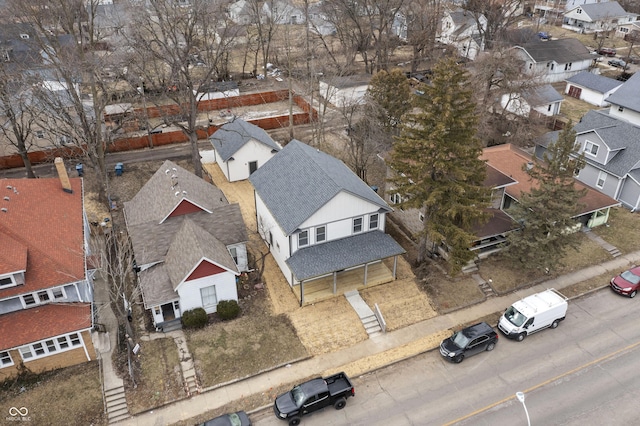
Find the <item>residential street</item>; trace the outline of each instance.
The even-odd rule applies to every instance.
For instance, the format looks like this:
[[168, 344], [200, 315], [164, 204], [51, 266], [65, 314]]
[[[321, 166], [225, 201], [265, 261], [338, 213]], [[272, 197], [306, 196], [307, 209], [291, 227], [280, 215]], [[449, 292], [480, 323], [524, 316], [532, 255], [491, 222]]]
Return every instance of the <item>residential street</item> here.
[[[356, 396], [348, 400], [347, 407], [339, 412], [330, 407], [303, 420], [305, 425], [423, 425], [450, 424], [481, 425], [526, 424], [525, 412], [514, 396], [517, 391], [524, 391], [532, 424], [600, 425], [605, 424], [633, 424], [638, 417], [633, 400], [640, 369], [637, 361], [640, 342], [640, 329], [636, 326], [640, 318], [640, 312], [635, 307], [636, 301], [617, 295], [606, 288], [581, 299], [570, 301], [566, 319], [556, 330], [545, 330], [520, 342], [508, 340], [502, 334], [495, 350], [489, 353], [482, 353], [459, 364], [448, 363], [434, 350], [363, 376], [355, 378]], [[269, 409], [253, 416], [257, 425], [282, 425]]]

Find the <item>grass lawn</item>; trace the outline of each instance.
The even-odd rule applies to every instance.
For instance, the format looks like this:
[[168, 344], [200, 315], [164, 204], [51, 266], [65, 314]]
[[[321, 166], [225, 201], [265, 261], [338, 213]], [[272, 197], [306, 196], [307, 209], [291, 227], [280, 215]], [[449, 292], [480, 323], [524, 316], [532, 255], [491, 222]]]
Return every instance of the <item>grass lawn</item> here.
[[8, 417], [9, 407], [28, 408], [29, 422], [15, 421], [8, 421], [2, 424], [59, 425], [75, 424], [80, 425], [108, 425], [104, 409], [100, 373], [97, 361], [78, 365], [35, 376], [27, 380], [6, 382], [0, 386], [0, 407], [1, 419]]
[[615, 246], [623, 253], [629, 253], [635, 251], [640, 250], [640, 238], [638, 238], [638, 229], [640, 229], [640, 214], [636, 213], [632, 213], [628, 210], [621, 207], [611, 209], [610, 216], [608, 222], [608, 226], [600, 226], [591, 231], [600, 236], [606, 241]]

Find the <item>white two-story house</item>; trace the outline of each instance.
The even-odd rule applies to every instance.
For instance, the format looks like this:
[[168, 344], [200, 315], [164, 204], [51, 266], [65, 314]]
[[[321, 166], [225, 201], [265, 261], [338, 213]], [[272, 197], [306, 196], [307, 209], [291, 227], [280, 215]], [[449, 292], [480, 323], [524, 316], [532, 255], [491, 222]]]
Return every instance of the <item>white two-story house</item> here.
[[541, 83], [554, 83], [563, 81], [577, 74], [582, 71], [589, 70], [593, 63], [595, 57], [590, 52], [579, 40], [571, 38], [543, 41], [538, 40], [518, 46], [514, 47], [517, 55], [523, 62], [523, 72], [528, 76], [536, 80]]
[[382, 198], [338, 159], [294, 139], [248, 178], [254, 187], [258, 231], [266, 243], [288, 282], [303, 306], [307, 292], [326, 292], [334, 295], [375, 283], [388, 282], [395, 279], [397, 256], [404, 253], [404, 249], [384, 232], [386, 216], [392, 210]]
[[441, 43], [454, 46], [457, 50], [458, 54], [462, 57], [474, 60], [478, 54], [484, 50], [484, 40], [481, 32], [478, 27], [479, 24], [486, 31], [487, 20], [482, 14], [477, 17], [471, 12], [462, 9], [458, 9], [453, 11], [445, 11], [442, 21], [442, 26], [439, 37]]

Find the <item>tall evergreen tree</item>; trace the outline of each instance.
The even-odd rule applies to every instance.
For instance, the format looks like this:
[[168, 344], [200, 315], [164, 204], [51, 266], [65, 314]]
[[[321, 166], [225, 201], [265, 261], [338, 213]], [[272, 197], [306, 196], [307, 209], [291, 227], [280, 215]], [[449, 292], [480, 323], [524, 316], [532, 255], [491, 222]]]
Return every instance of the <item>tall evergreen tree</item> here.
[[475, 136], [477, 122], [468, 73], [451, 59], [444, 59], [434, 67], [431, 84], [422, 86], [423, 95], [416, 98], [414, 111], [405, 115], [401, 127], [401, 132], [395, 143], [390, 164], [397, 174], [391, 180], [393, 190], [404, 200], [401, 206], [420, 209], [424, 214], [424, 230], [420, 240], [419, 261], [424, 260], [429, 243], [435, 246], [445, 243], [449, 249], [452, 272], [457, 273], [475, 255], [468, 249], [475, 238], [472, 232], [473, 226], [485, 223], [488, 217], [483, 208], [488, 206], [489, 190], [482, 185], [487, 171], [484, 162], [479, 159], [482, 148], [480, 141]]
[[384, 128], [389, 131], [399, 126], [402, 117], [411, 107], [410, 99], [411, 95], [409, 83], [404, 73], [400, 69], [396, 69], [389, 72], [385, 71], [380, 71], [372, 77], [367, 94], [369, 98], [369, 103], [373, 103], [378, 107], [371, 112]]
[[535, 160], [533, 167], [526, 169], [534, 184], [529, 193], [523, 193], [514, 210], [515, 217], [522, 225], [521, 231], [509, 235], [509, 245], [505, 254], [509, 258], [518, 262], [523, 267], [531, 270], [538, 269], [553, 270], [562, 265], [562, 259], [568, 248], [577, 249], [577, 233], [570, 231], [578, 224], [573, 217], [578, 212], [580, 198], [586, 193], [586, 189], [578, 190], [575, 186], [574, 172], [584, 167], [584, 157], [578, 154], [575, 142], [576, 135], [570, 122], [565, 129], [561, 132], [557, 141], [549, 146], [543, 157], [544, 165]]

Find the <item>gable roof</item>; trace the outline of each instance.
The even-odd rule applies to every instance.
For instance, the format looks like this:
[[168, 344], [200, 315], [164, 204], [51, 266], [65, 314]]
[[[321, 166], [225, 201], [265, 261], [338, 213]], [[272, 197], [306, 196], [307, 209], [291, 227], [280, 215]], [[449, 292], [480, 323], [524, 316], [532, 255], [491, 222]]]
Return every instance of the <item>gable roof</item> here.
[[544, 105], [551, 103], [562, 101], [564, 100], [563, 96], [549, 84], [533, 87], [523, 91], [522, 94], [523, 98], [526, 99], [529, 104], [534, 107]]
[[226, 163], [233, 155], [249, 141], [254, 140], [265, 145], [275, 151], [280, 151], [281, 147], [269, 136], [265, 130], [253, 124], [247, 122], [241, 119], [236, 119], [223, 125], [216, 131], [209, 138], [215, 150]]
[[542, 41], [538, 40], [528, 43], [516, 47], [523, 49], [535, 62], [543, 62], [554, 61], [557, 63], [563, 63], [576, 62], [593, 58], [589, 51], [579, 40], [572, 38], [567, 38], [563, 39]]
[[607, 77], [586, 71], [583, 71], [565, 80], [569, 83], [579, 86], [601, 93], [606, 93], [622, 85], [623, 82]]
[[517, 181], [511, 177], [501, 172], [489, 164], [485, 162], [486, 170], [486, 174], [485, 179], [483, 183], [484, 186], [490, 188], [502, 188], [507, 186], [512, 185], [517, 183]]
[[584, 11], [586, 15], [585, 17], [590, 19], [583, 19], [586, 21], [596, 21], [606, 19], [610, 19], [629, 15], [618, 2], [614, 1], [606, 1], [608, 2], [583, 4], [565, 13], [569, 13], [572, 11], [580, 8]]
[[228, 201], [221, 190], [172, 162], [167, 160], [131, 200], [124, 203], [125, 216], [127, 227], [153, 221], [161, 223], [185, 200], [202, 209], [209, 212], [220, 206], [228, 205]]
[[72, 193], [63, 191], [60, 180], [56, 178], [44, 178], [42, 179], [0, 179], [0, 207], [7, 210], [0, 212], [0, 245], [2, 253], [0, 257], [0, 273], [8, 273], [26, 270], [24, 275], [25, 281], [24, 285], [0, 290], [1, 298], [52, 287], [85, 279], [85, 253], [83, 195], [82, 179], [78, 178], [70, 178]]
[[630, 172], [640, 160], [640, 146], [637, 142], [640, 138], [640, 128], [622, 120], [617, 119], [608, 115], [606, 111], [595, 111], [591, 110], [573, 127], [577, 134], [583, 134], [593, 132], [613, 151], [621, 151], [616, 154], [605, 165], [586, 157], [585, 160], [596, 167], [619, 177], [623, 177]]
[[356, 175], [341, 161], [333, 157], [294, 139], [248, 178], [256, 191], [286, 235], [290, 235], [306, 220], [338, 194], [345, 192], [379, 206], [381, 211], [388, 212], [392, 210], [383, 199]]
[[607, 102], [638, 112], [640, 112], [640, 73], [636, 72], [617, 90], [606, 99]]
[[40, 340], [65, 334], [90, 329], [92, 325], [91, 303], [74, 303], [56, 304], [50, 303], [2, 315], [0, 315], [0, 335], [2, 339], [0, 345], [0, 350], [7, 350]]
[[[505, 192], [510, 196], [516, 200], [520, 199], [523, 192], [530, 192], [533, 187], [537, 186], [536, 182], [531, 180], [529, 176], [522, 168], [528, 164], [533, 162], [533, 158], [528, 154], [518, 148], [508, 144], [489, 147], [484, 149], [481, 158], [497, 169], [517, 180], [517, 184], [505, 188]], [[603, 208], [620, 205], [620, 203], [608, 196], [591, 188], [576, 179], [574, 185], [577, 190], [587, 189], [586, 193], [579, 201], [580, 206], [574, 217], [580, 216]]]
[[237, 267], [225, 245], [213, 236], [197, 225], [193, 221], [186, 219], [182, 223], [176, 232], [168, 250], [165, 263], [165, 270], [168, 275], [174, 291], [182, 281], [187, 277], [188, 273], [196, 267], [203, 258], [212, 261], [237, 274], [238, 272]]

